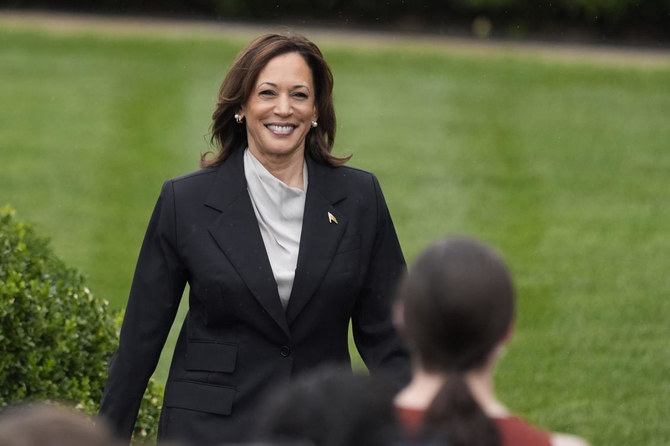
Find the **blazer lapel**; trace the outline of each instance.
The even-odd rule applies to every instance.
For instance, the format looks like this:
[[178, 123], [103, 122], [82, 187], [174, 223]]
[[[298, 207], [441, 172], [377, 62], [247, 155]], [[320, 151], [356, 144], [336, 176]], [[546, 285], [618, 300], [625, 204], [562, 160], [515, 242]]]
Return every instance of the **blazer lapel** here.
[[215, 180], [204, 204], [222, 212], [209, 227], [209, 231], [254, 296], [271, 317], [282, 329], [285, 333], [289, 334], [288, 326], [278, 293], [277, 286], [265, 248], [257, 221], [246, 186], [243, 163], [243, 150], [239, 149], [232, 153], [220, 167]]
[[[316, 292], [325, 274], [328, 269], [347, 226], [347, 217], [339, 212], [333, 205], [346, 197], [341, 195], [336, 187], [328, 181], [330, 167], [317, 164], [308, 158], [308, 184], [300, 245], [295, 277], [286, 313], [289, 324], [294, 320]], [[330, 215], [336, 218], [331, 220]]]

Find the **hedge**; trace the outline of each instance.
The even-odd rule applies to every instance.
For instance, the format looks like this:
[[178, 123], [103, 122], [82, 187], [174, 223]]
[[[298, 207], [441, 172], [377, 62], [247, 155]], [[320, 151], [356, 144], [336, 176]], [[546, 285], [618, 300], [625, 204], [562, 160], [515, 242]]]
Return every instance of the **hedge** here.
[[[90, 414], [97, 413], [107, 375], [107, 363], [116, 348], [122, 315], [109, 313], [107, 302], [98, 298], [86, 287], [84, 276], [74, 268], [69, 267], [55, 255], [47, 239], [36, 234], [32, 224], [17, 220], [15, 211], [8, 205], [0, 209], [0, 407], [33, 401], [49, 401], [74, 405], [77, 409]], [[135, 438], [142, 441], [155, 438], [162, 397], [162, 387], [152, 380], [144, 396], [135, 431]]]

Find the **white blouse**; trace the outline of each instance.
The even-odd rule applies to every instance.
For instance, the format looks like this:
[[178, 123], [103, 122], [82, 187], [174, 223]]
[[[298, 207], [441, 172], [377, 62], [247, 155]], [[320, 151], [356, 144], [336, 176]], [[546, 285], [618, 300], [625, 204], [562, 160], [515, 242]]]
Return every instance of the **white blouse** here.
[[284, 310], [288, 303], [294, 279], [298, 256], [308, 179], [306, 161], [303, 165], [303, 179], [304, 190], [287, 185], [272, 175], [253, 155], [247, 147], [244, 154], [244, 169], [248, 190], [266, 250], [278, 288], [278, 291]]

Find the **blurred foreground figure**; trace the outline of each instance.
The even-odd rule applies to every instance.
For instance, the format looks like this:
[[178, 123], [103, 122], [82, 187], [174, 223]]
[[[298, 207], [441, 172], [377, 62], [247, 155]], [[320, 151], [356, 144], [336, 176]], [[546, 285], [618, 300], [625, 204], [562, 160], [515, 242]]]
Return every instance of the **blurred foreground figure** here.
[[396, 415], [412, 439], [432, 444], [449, 444], [453, 446], [582, 446], [587, 444], [578, 437], [547, 432], [531, 425], [513, 414], [496, 399], [493, 384], [493, 370], [500, 353], [513, 331], [515, 299], [511, 276], [503, 260], [490, 248], [474, 240], [466, 238], [446, 238], [432, 245], [420, 255], [401, 286], [394, 312], [395, 322], [410, 351], [415, 374], [409, 386], [395, 397]]
[[5, 446], [111, 446], [116, 445], [110, 432], [101, 424], [94, 424], [90, 418], [82, 414], [63, 408], [42, 404], [17, 407], [6, 409], [0, 414], [0, 445]]
[[394, 392], [392, 386], [378, 376], [374, 378], [367, 375], [353, 374], [350, 370], [322, 367], [312, 372], [301, 376], [287, 387], [272, 395], [268, 400], [259, 421], [258, 438], [266, 444], [285, 445], [334, 446], [390, 446], [396, 444], [399, 437], [395, 424], [392, 400]]

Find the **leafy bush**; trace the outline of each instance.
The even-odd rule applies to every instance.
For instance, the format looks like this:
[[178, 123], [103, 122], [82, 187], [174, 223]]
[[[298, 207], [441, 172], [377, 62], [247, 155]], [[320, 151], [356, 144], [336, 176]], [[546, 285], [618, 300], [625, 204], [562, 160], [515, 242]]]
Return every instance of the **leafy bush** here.
[[[67, 265], [54, 254], [47, 239], [36, 235], [31, 224], [15, 220], [15, 210], [8, 206], [0, 209], [0, 353], [0, 407], [26, 401], [47, 400], [74, 403], [77, 409], [93, 414], [97, 412], [106, 378], [107, 362], [116, 348], [121, 315], [108, 312], [107, 302], [95, 297], [85, 285], [82, 274]], [[144, 396], [135, 432], [135, 438], [143, 440], [154, 438], [157, 430], [157, 421], [162, 399], [162, 387], [152, 380]]]

